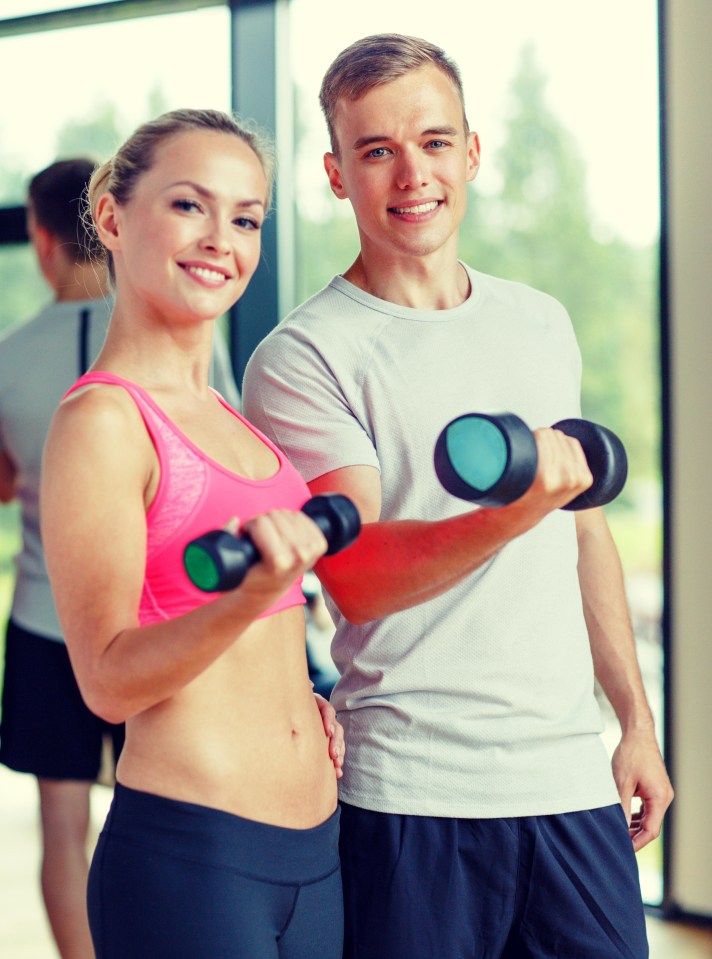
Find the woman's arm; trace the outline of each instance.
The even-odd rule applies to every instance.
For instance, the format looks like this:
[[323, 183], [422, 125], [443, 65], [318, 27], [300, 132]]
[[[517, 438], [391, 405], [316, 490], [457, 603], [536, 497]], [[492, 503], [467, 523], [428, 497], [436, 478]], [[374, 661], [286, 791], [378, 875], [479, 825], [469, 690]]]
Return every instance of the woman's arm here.
[[68, 649], [81, 691], [90, 709], [110, 721], [119, 722], [173, 696], [210, 666], [324, 551], [327, 545], [319, 529], [303, 514], [280, 511], [256, 518], [246, 526], [263, 559], [251, 569], [240, 588], [169, 622], [140, 627], [137, 618], [145, 567], [145, 512], [157, 482], [158, 460], [137, 409], [121, 390], [87, 389], [61, 405], [51, 426], [45, 451], [41, 496], [42, 532], [49, 573]]

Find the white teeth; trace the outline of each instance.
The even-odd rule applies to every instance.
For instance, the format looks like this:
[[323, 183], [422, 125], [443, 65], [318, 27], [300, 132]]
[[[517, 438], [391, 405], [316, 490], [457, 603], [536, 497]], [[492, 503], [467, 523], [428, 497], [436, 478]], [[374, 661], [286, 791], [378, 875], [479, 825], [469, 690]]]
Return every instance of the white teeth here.
[[203, 267], [189, 266], [185, 268], [190, 272], [208, 280], [216, 282], [217, 281], [221, 281], [225, 279], [225, 275], [223, 273]]
[[438, 201], [430, 201], [432, 202], [425, 203], [411, 207], [398, 207], [394, 208], [394, 212], [401, 214], [419, 214], [429, 212], [435, 209], [438, 205]]

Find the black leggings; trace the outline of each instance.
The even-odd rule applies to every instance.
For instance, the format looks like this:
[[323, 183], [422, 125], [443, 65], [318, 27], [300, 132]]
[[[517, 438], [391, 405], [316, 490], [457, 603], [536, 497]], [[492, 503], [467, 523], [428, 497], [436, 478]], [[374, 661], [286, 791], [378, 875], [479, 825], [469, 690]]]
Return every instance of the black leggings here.
[[117, 784], [114, 799], [91, 865], [88, 890], [89, 919], [97, 959], [316, 959], [341, 959], [343, 935], [342, 889], [338, 855], [339, 810], [323, 824], [307, 830], [286, 829], [245, 819], [218, 810], [140, 792]]

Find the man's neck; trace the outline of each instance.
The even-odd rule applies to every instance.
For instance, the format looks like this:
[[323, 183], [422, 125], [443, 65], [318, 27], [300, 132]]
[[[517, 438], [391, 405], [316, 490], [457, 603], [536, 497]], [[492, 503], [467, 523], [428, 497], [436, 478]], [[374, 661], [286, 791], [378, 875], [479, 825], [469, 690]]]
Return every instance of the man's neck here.
[[429, 310], [443, 310], [457, 307], [467, 300], [471, 292], [469, 277], [464, 267], [456, 258], [448, 257], [446, 263], [439, 257], [406, 258], [405, 262], [387, 264], [376, 258], [370, 259], [362, 253], [344, 274], [344, 278], [365, 292], [391, 303], [411, 308]]
[[86, 263], [74, 263], [61, 273], [53, 278], [52, 283], [56, 302], [81, 301], [100, 298], [107, 295], [109, 291], [107, 280], [103, 276], [104, 270], [102, 266], [92, 262]]

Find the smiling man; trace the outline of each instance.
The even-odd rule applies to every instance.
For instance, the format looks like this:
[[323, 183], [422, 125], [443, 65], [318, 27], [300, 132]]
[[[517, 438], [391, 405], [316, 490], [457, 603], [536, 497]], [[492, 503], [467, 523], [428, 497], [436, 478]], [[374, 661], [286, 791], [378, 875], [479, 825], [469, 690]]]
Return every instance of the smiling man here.
[[[325, 75], [320, 95], [333, 147], [323, 160], [333, 193], [352, 204], [360, 236], [360, 253], [348, 269], [283, 321], [258, 347], [245, 372], [246, 415], [288, 453], [315, 493], [340, 490], [359, 504], [364, 526], [357, 545], [317, 565], [337, 625], [332, 652], [340, 674], [332, 699], [346, 732], [348, 753], [341, 788], [341, 849], [346, 911], [346, 959], [578, 959], [643, 959], [648, 952], [634, 852], [655, 837], [673, 793], [662, 762], [638, 666], [617, 553], [601, 509], [560, 510], [593, 481], [579, 443], [545, 424], [580, 415], [581, 360], [569, 317], [559, 302], [526, 286], [479, 273], [458, 259], [458, 232], [481, 155], [477, 135], [468, 128], [459, 70], [438, 47], [417, 38], [383, 34], [358, 40], [338, 56]], [[534, 431], [538, 454], [537, 476], [524, 496], [501, 509], [467, 508], [440, 488], [432, 463], [436, 438], [450, 420], [469, 411], [516, 412]], [[600, 738], [601, 718], [593, 692], [596, 676], [621, 720], [622, 737], [611, 766]], [[642, 810], [632, 815], [632, 796], [642, 798]]]

